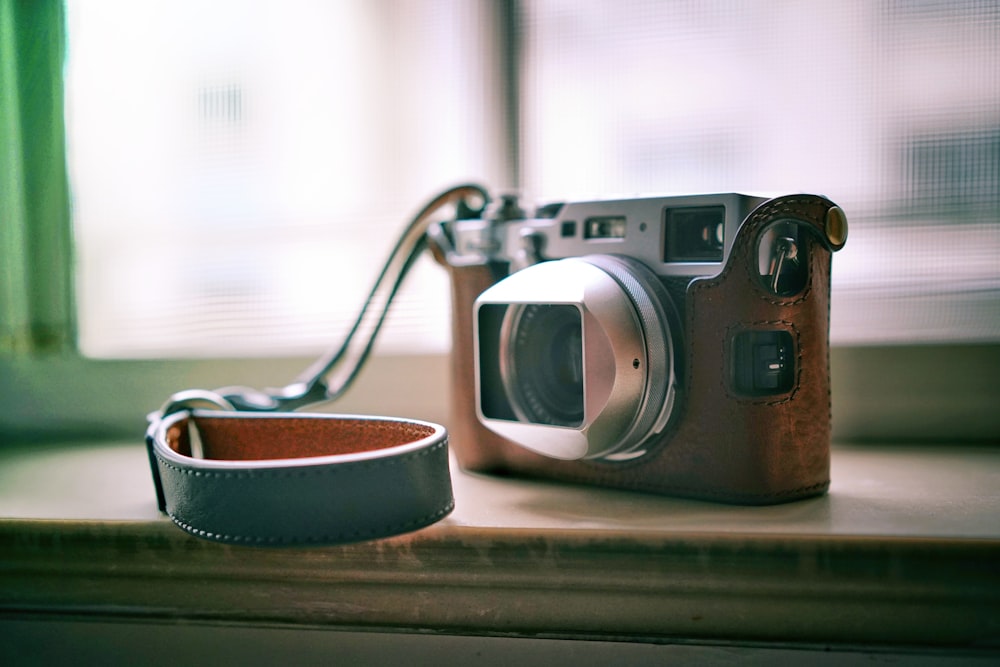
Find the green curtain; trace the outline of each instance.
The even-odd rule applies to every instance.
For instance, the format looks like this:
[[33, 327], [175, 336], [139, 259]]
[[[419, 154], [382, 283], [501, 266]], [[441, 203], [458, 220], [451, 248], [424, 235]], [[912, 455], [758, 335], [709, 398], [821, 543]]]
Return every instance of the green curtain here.
[[63, 83], [63, 67], [66, 48], [65, 11], [62, 0], [0, 0], [0, 197], [0, 355], [43, 354], [72, 350], [75, 344], [70, 211], [66, 165]]

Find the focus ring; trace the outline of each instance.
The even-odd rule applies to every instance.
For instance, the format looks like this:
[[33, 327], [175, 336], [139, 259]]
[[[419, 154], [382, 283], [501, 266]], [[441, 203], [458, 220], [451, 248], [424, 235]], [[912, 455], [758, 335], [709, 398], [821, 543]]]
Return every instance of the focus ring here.
[[627, 258], [610, 255], [588, 255], [579, 259], [603, 270], [614, 279], [631, 300], [642, 327], [647, 358], [645, 392], [632, 427], [620, 441], [608, 451], [607, 455], [619, 456], [631, 454], [651, 435], [662, 429], [669, 417], [676, 390], [674, 367], [674, 348], [670, 323], [666, 308], [671, 303], [669, 295], [656, 277], [643, 264]]

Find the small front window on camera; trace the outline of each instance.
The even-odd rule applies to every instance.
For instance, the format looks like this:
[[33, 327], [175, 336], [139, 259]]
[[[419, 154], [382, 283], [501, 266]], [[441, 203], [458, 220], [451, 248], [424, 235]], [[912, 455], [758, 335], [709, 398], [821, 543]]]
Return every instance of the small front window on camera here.
[[722, 261], [724, 249], [726, 211], [724, 206], [704, 206], [698, 207], [666, 208], [664, 214], [664, 262], [689, 262]]

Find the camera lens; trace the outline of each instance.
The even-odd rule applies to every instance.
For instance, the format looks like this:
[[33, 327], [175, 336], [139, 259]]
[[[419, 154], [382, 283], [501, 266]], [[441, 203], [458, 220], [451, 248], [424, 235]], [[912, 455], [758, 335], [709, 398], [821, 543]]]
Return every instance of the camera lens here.
[[525, 448], [561, 460], [589, 459], [619, 462], [642, 456], [653, 435], [663, 431], [672, 415], [677, 391], [675, 352], [682, 349], [674, 340], [681, 332], [671, 299], [657, 275], [640, 262], [629, 257], [595, 254], [533, 264], [512, 274], [483, 292], [476, 301], [476, 351], [478, 417], [488, 428]]
[[577, 427], [583, 423], [584, 413], [582, 328], [579, 308], [572, 305], [550, 304], [513, 305], [508, 311], [501, 329], [501, 374], [503, 385], [514, 411], [522, 421], [557, 426]]

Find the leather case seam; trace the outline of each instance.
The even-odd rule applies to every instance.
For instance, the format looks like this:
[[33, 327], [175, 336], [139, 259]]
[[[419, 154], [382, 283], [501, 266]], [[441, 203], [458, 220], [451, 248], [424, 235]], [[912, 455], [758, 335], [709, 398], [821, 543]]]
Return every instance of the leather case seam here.
[[[732, 400], [745, 405], [760, 405], [769, 406], [780, 405], [794, 400], [800, 388], [803, 363], [802, 349], [800, 332], [793, 322], [786, 320], [763, 320], [747, 323], [738, 323], [727, 328], [724, 340], [725, 344], [722, 353], [722, 371], [720, 375], [720, 383], [725, 394]], [[796, 366], [795, 375], [795, 382], [793, 388], [779, 398], [768, 397], [755, 399], [751, 397], [740, 395], [732, 391], [728, 382], [727, 363], [732, 337], [732, 332], [740, 329], [749, 330], [754, 326], [769, 326], [781, 325], [788, 328], [794, 334]]]

